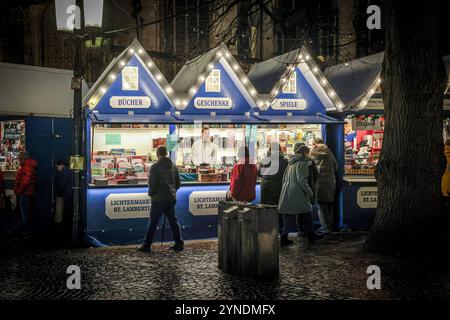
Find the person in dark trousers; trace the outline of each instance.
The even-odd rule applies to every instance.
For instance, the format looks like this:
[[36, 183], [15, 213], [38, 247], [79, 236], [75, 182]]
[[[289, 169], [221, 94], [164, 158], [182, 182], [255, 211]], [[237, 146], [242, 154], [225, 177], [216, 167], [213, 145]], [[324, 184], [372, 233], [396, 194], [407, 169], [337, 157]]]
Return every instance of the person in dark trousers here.
[[[278, 205], [282, 187], [283, 175], [288, 165], [288, 161], [284, 156], [279, 143], [273, 143], [269, 148], [267, 155], [260, 161], [259, 172], [261, 179], [260, 187], [261, 197], [260, 203], [263, 204], [274, 205]], [[279, 214], [279, 231], [281, 235], [283, 227], [283, 216]]]
[[319, 216], [321, 224], [321, 231], [325, 234], [331, 233], [333, 230], [333, 209], [335, 198], [336, 182], [336, 178], [335, 176], [338, 169], [337, 162], [333, 154], [326, 144], [319, 137], [314, 140], [314, 146], [311, 151], [311, 158], [315, 161], [319, 173], [316, 185], [316, 194], [319, 210]]
[[4, 210], [6, 210], [6, 205], [5, 192], [5, 188], [3, 174], [1, 168], [0, 171], [0, 212]]
[[20, 167], [16, 173], [16, 177], [14, 190], [14, 194], [16, 195], [19, 206], [22, 219], [23, 231], [25, 235], [29, 235], [31, 231], [31, 217], [32, 205], [34, 198], [36, 186], [37, 174], [36, 176], [37, 166], [37, 162], [33, 159], [32, 159], [27, 151], [21, 151], [19, 154]]
[[256, 197], [256, 187], [257, 177], [258, 173], [256, 164], [251, 164], [250, 159], [249, 150], [247, 146], [241, 146], [238, 151], [239, 160], [235, 163], [231, 173], [230, 184], [230, 188], [229, 197], [237, 201], [248, 202], [253, 201]]
[[[318, 176], [318, 170], [316, 166], [314, 159], [313, 161], [307, 154], [308, 166], [308, 184], [313, 192], [313, 196], [311, 200], [311, 205], [314, 205], [316, 201], [316, 184]], [[297, 218], [298, 219], [297, 223], [299, 236], [306, 236], [306, 222], [304, 219], [305, 215], [298, 215]], [[294, 152], [297, 154], [300, 147], [306, 144], [302, 142], [297, 142], [294, 147]]]
[[73, 211], [73, 173], [68, 167], [66, 162], [60, 160], [56, 162], [55, 182], [56, 200], [56, 206], [54, 222], [62, 227], [58, 231], [62, 232], [62, 236], [65, 240], [69, 240], [71, 235], [71, 231]]
[[[311, 201], [313, 197], [313, 192], [310, 187], [308, 181], [309, 174], [308, 159], [309, 147], [302, 145], [296, 150], [296, 154], [291, 157], [288, 162], [288, 166], [283, 177], [283, 184], [278, 207], [280, 214], [283, 214], [284, 220], [284, 225], [280, 243], [282, 246], [294, 244], [288, 237], [290, 225], [297, 219], [297, 223], [302, 218], [304, 219], [307, 236], [309, 241], [313, 242], [321, 237], [314, 233], [312, 221], [312, 208]], [[298, 216], [303, 214], [303, 218]]]
[[172, 231], [175, 245], [170, 248], [177, 252], [184, 250], [184, 242], [182, 239], [180, 227], [175, 213], [176, 193], [180, 186], [180, 179], [178, 170], [171, 160], [168, 156], [168, 152], [166, 146], [158, 146], [156, 153], [158, 158], [157, 162], [151, 166], [149, 174], [149, 189], [148, 193], [151, 199], [151, 204], [149, 224], [147, 232], [143, 244], [138, 250], [144, 252], [150, 252], [155, 231], [160, 219], [163, 215], [167, 217]]

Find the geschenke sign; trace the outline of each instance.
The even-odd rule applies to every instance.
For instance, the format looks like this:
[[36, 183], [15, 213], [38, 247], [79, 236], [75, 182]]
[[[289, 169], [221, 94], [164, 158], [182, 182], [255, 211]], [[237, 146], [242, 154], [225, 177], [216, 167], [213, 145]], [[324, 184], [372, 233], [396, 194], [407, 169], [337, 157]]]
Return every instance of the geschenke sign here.
[[271, 105], [271, 106], [273, 110], [305, 110], [307, 106], [306, 100], [302, 99], [275, 99]]
[[151, 203], [150, 198], [147, 193], [128, 193], [126, 194], [110, 194], [106, 197], [105, 202], [105, 213], [108, 218], [113, 219], [122, 219], [145, 218], [149, 218]]
[[233, 104], [231, 99], [229, 98], [214, 98], [202, 97], [198, 97], [194, 99], [194, 107], [198, 109], [231, 109]]
[[362, 187], [357, 190], [357, 205], [361, 208], [366, 209], [373, 208], [377, 208], [377, 187]]
[[125, 108], [128, 109], [142, 109], [149, 108], [151, 105], [151, 101], [149, 97], [147, 96], [112, 96], [110, 99], [110, 105], [112, 108], [121, 109]]
[[380, 118], [375, 119], [375, 118], [366, 117], [363, 119], [358, 119], [358, 117], [356, 117], [352, 119], [352, 130], [383, 130], [383, 128], [380, 121]]
[[195, 216], [218, 215], [218, 205], [220, 201], [225, 200], [226, 196], [226, 190], [220, 190], [216, 191], [196, 191], [192, 192], [189, 196], [189, 211]]

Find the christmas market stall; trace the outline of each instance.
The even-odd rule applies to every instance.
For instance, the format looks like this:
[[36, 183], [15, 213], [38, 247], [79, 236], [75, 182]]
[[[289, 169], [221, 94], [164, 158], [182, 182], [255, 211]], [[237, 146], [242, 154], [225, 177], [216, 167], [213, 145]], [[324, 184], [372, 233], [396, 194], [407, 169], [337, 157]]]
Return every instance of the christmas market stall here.
[[[151, 203], [148, 194], [148, 169], [156, 160], [156, 147], [166, 145], [180, 173], [181, 186], [177, 194], [176, 210], [184, 239], [217, 238], [217, 225], [218, 203], [225, 198], [228, 189], [231, 169], [237, 159], [239, 146], [248, 146], [255, 162], [265, 155], [271, 142], [279, 142], [286, 153], [292, 153], [295, 142], [304, 141], [312, 137], [325, 137], [328, 127], [343, 127], [342, 123], [326, 115], [326, 110], [337, 110], [342, 103], [327, 82], [320, 84], [323, 77], [305, 48], [290, 54], [282, 65], [283, 69], [279, 74], [267, 73], [265, 67], [273, 66], [273, 61], [255, 66], [247, 76], [224, 44], [187, 62], [169, 85], [152, 60], [138, 42], [134, 41], [121, 55], [114, 60], [94, 85], [85, 99], [87, 174], [85, 221], [86, 225], [86, 240], [94, 245], [136, 243], [142, 240], [147, 226]], [[171, 232], [164, 232], [164, 241], [171, 240]], [[257, 186], [255, 203], [259, 202], [259, 186]], [[262, 82], [270, 83], [269, 87], [261, 87]]]
[[[369, 230], [374, 218], [377, 206], [377, 185], [375, 177], [375, 168], [379, 158], [383, 143], [385, 117], [381, 88], [382, 80], [380, 76], [384, 52], [372, 55], [327, 68], [324, 72], [330, 82], [345, 105], [343, 112], [330, 114], [345, 121], [344, 136], [344, 143], [345, 165], [345, 173], [343, 179], [344, 225], [348, 228], [355, 230]], [[445, 92], [443, 109], [444, 119], [444, 139], [449, 136], [450, 124], [450, 95], [448, 87]], [[450, 75], [450, 55], [443, 58], [449, 75]]]

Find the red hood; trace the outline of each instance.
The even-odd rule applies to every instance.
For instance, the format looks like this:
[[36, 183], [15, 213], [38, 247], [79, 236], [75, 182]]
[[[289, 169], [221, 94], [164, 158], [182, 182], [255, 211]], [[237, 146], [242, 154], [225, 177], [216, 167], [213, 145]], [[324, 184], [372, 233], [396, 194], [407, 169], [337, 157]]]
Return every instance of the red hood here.
[[27, 166], [31, 167], [35, 169], [37, 168], [37, 161], [31, 158], [29, 158], [25, 160], [20, 164], [23, 166]]

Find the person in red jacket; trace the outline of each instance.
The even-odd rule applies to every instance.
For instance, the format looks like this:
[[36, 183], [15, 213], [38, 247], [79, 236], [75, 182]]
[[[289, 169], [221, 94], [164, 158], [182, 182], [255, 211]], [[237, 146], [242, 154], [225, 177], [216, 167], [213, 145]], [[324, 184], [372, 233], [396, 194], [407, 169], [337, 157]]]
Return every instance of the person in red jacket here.
[[31, 229], [30, 228], [31, 206], [33, 198], [35, 193], [36, 177], [37, 162], [33, 159], [32, 159], [27, 151], [21, 151], [19, 154], [20, 167], [16, 174], [16, 179], [15, 183], [14, 192], [17, 198], [22, 218], [23, 228], [25, 233], [29, 233]]
[[256, 190], [255, 192], [257, 177], [257, 168], [256, 164], [251, 164], [249, 160], [249, 150], [247, 146], [243, 147], [240, 147], [238, 152], [239, 158], [238, 162], [234, 164], [231, 174], [230, 185], [230, 197], [237, 201], [244, 201], [249, 202], [253, 201], [256, 197]]

